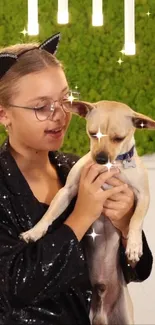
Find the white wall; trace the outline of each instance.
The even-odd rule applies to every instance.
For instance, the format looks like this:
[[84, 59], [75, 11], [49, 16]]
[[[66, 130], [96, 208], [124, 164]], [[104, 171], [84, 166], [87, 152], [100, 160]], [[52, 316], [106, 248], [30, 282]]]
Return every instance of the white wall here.
[[129, 288], [134, 307], [135, 315], [135, 325], [150, 325], [155, 324], [155, 154], [152, 155], [144, 156], [142, 158], [148, 171], [149, 176], [150, 194], [151, 197], [150, 202], [150, 206], [147, 214], [145, 218], [144, 226], [144, 230], [150, 247], [153, 254], [154, 260], [153, 270], [149, 278], [145, 281], [141, 283], [130, 283]]

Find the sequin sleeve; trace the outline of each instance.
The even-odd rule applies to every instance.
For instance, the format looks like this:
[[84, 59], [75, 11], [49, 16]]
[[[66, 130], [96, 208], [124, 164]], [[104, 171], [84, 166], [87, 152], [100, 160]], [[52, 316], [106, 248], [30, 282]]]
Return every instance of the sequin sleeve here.
[[37, 302], [45, 299], [52, 294], [53, 298], [57, 293], [66, 291], [68, 287], [75, 281], [77, 277], [79, 278], [82, 273], [84, 262], [83, 252], [79, 242], [71, 228], [68, 225], [64, 224], [58, 229], [52, 233], [46, 235], [35, 243], [30, 243], [28, 244], [18, 239], [13, 231], [13, 227], [9, 227], [2, 210], [0, 216], [0, 286], [2, 285], [7, 295], [12, 303], [17, 305]]

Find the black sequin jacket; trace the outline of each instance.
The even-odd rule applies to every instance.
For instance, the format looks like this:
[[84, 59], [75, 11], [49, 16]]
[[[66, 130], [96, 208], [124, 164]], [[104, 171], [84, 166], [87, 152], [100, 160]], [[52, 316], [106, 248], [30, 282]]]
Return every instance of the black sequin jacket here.
[[[27, 244], [18, 238], [20, 233], [29, 229], [35, 225], [41, 218], [47, 209], [47, 205], [38, 201], [33, 194], [28, 184], [19, 169], [8, 148], [8, 139], [0, 150], [0, 325], [22, 325], [26, 324], [31, 325], [89, 325], [89, 313], [92, 288], [89, 280], [84, 248], [84, 237], [79, 243], [72, 229], [63, 223], [72, 211], [75, 204], [76, 198], [74, 198], [68, 207], [49, 228], [47, 234], [35, 243], [31, 243]], [[143, 234], [143, 248], [144, 252], [140, 261], [134, 269], [127, 265], [124, 249], [120, 243], [120, 260], [126, 281], [144, 281], [150, 274], [152, 266], [152, 255], [147, 243], [144, 233]], [[49, 158], [52, 164], [54, 164], [61, 182], [63, 186], [71, 166], [80, 158], [71, 154], [66, 154], [59, 152], [49, 152]]]

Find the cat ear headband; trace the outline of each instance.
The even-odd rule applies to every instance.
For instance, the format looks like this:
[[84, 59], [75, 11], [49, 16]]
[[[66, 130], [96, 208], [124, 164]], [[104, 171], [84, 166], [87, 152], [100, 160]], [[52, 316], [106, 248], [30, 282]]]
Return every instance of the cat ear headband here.
[[[2, 78], [5, 73], [10, 69], [13, 64], [17, 62], [19, 57], [26, 52], [27, 52], [33, 49], [29, 49], [24, 51], [18, 55], [11, 53], [0, 53], [0, 78]], [[61, 38], [60, 33], [57, 33], [46, 40], [41, 44], [37, 47], [32, 48], [35, 49], [42, 49], [54, 55], [57, 52], [58, 44]]]

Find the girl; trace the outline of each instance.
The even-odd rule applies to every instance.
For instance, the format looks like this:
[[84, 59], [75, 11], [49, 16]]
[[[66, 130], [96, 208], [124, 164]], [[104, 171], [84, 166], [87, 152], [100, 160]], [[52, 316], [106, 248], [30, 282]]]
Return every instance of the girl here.
[[[85, 255], [83, 241], [85, 234], [91, 225], [99, 216], [103, 212], [126, 238], [129, 223], [134, 207], [134, 196], [131, 189], [114, 177], [118, 172], [117, 168], [99, 175], [102, 166], [91, 161], [83, 168], [77, 197], [73, 199], [68, 207], [49, 228], [45, 236], [36, 242], [27, 243], [19, 239], [19, 234], [31, 228], [40, 220], [47, 210], [53, 197], [64, 184], [68, 173], [72, 166], [79, 158], [71, 154], [65, 154], [58, 151], [62, 146], [65, 134], [71, 119], [71, 112], [66, 109], [65, 102], [69, 92], [68, 84], [62, 66], [53, 54], [55, 53], [60, 35], [56, 35], [39, 46], [35, 44], [22, 44], [3, 49], [0, 54], [0, 121], [8, 131], [8, 137], [0, 151], [0, 324], [11, 325], [33, 324], [40, 325], [90, 325], [89, 314], [92, 292]], [[152, 256], [143, 233], [143, 256], [135, 267], [128, 265], [125, 254], [126, 240], [122, 238], [120, 245], [120, 260], [126, 281], [143, 281], [149, 276], [152, 266]], [[104, 192], [101, 188], [104, 182], [113, 185], [113, 188]]]

